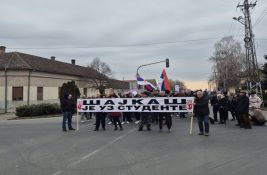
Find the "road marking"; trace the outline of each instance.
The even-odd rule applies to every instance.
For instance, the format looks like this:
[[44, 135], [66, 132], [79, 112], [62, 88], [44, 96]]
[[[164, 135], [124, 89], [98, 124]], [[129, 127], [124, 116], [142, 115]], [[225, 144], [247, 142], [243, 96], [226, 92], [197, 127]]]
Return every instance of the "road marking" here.
[[[95, 155], [99, 152], [113, 144], [120, 140], [121, 140], [127, 136], [137, 130], [135, 129], [133, 129], [131, 130], [125, 134], [121, 136], [120, 136], [113, 140], [109, 142], [105, 145], [101, 147], [100, 148], [95, 150], [84, 156], [78, 160], [72, 163], [68, 166], [66, 167], [69, 168], [74, 167], [81, 163], [82, 162], [88, 159], [94, 155]], [[63, 173], [63, 170], [60, 170], [55, 173], [51, 175], [59, 175]]]
[[52, 175], [58, 175], [62, 173], [62, 171], [57, 171], [57, 172]]

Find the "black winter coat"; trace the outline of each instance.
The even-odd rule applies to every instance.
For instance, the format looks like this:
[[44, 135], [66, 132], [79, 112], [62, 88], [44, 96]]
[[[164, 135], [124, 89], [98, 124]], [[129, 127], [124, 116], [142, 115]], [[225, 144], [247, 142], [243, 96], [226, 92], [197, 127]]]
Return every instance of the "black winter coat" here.
[[195, 101], [194, 112], [196, 116], [202, 116], [209, 115], [209, 105], [208, 107], [209, 102], [209, 98], [206, 96], [204, 96], [201, 98], [196, 97]]
[[228, 109], [228, 102], [227, 98], [223, 98], [218, 101], [219, 106], [219, 110], [222, 111], [227, 111]]
[[238, 114], [247, 114], [249, 111], [249, 98], [245, 95], [241, 96], [238, 98], [237, 104], [236, 111]]
[[216, 95], [215, 95], [213, 96], [212, 96], [210, 101], [212, 106], [218, 107], [218, 100]]
[[66, 99], [64, 98], [61, 103], [61, 108], [62, 112], [69, 112], [74, 113], [74, 107], [75, 109], [74, 104], [72, 101], [73, 100]]
[[230, 97], [229, 100], [229, 110], [234, 111], [235, 111], [235, 110], [237, 106], [237, 97]]

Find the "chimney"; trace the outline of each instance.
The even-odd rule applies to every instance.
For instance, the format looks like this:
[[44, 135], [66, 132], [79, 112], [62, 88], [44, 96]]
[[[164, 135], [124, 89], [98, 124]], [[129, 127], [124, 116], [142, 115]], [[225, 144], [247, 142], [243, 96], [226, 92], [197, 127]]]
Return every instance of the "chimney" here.
[[55, 58], [55, 56], [52, 56], [50, 57], [52, 61], [55, 61], [56, 56]]
[[0, 55], [5, 53], [6, 47], [4, 46], [0, 46]]
[[71, 62], [71, 64], [75, 65], [76, 60], [74, 59], [72, 59]]

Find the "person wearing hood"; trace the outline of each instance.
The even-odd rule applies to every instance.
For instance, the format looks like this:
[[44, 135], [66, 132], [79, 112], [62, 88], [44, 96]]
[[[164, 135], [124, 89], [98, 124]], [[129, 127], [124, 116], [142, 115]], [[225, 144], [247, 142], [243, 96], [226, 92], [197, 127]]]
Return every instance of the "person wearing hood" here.
[[66, 127], [66, 123], [67, 121], [68, 125], [69, 130], [75, 130], [72, 126], [72, 115], [74, 111], [74, 104], [72, 100], [72, 95], [70, 94], [64, 94], [64, 98], [61, 101], [61, 108], [63, 113], [63, 117], [62, 128], [63, 132], [66, 132], [67, 131]]

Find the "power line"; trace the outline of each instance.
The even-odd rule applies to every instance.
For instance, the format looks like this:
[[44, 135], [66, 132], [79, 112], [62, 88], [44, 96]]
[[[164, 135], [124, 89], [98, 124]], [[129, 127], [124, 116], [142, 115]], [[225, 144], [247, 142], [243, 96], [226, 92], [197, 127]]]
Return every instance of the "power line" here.
[[94, 46], [69, 46], [51, 47], [9, 47], [9, 49], [17, 50], [21, 49], [40, 50], [47, 50], [68, 49], [86, 49], [103, 48], [115, 48], [132, 47], [137, 47], [148, 46], [161, 45], [174, 44], [181, 43], [194, 42], [203, 41], [214, 40], [222, 38], [223, 37], [213, 37], [209, 38], [193, 39], [185, 40], [181, 40], [162, 42], [146, 43], [134, 44], [130, 44], [116, 45], [112, 45]]
[[257, 25], [263, 20], [267, 13], [267, 5], [262, 12], [253, 25], [254, 28], [256, 25]]

